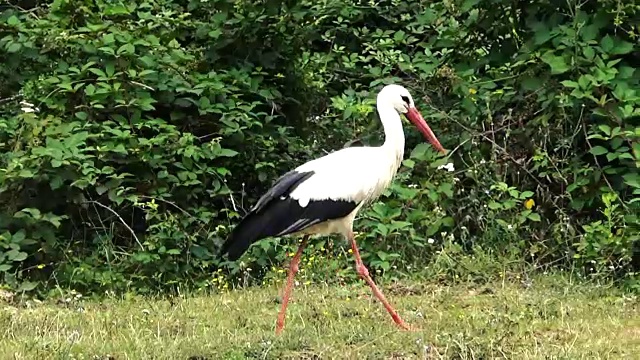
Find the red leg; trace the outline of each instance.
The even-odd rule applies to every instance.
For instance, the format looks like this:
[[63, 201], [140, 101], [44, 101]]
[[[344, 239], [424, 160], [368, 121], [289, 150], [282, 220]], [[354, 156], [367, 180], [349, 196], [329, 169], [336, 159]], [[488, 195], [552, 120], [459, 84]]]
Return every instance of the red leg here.
[[409, 326], [402, 320], [395, 310], [389, 303], [371, 278], [368, 270], [363, 263], [361, 258], [359, 252], [355, 239], [354, 234], [351, 232], [349, 235], [349, 240], [351, 243], [352, 248], [356, 263], [356, 269], [361, 278], [365, 280], [371, 288], [374, 294], [382, 303], [395, 322], [398, 326], [405, 330], [410, 330]]
[[282, 306], [277, 318], [276, 335], [279, 335], [282, 331], [284, 327], [285, 318], [286, 314], [286, 310], [289, 300], [291, 293], [295, 275], [299, 269], [298, 267], [301, 257], [303, 251], [306, 245], [309, 236], [305, 236], [302, 240], [296, 253], [292, 259], [290, 265], [287, 278], [287, 282], [285, 286], [284, 291], [282, 302]]

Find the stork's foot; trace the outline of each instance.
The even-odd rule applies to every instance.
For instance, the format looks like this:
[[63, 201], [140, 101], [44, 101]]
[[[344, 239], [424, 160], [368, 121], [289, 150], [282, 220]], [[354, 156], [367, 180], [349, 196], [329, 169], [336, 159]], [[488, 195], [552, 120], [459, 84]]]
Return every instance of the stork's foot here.
[[395, 321], [397, 319], [394, 319], [394, 321], [397, 326], [401, 329], [407, 331], [414, 331], [414, 328], [403, 321], [403, 320], [399, 318], [398, 317], [399, 321]]
[[383, 305], [390, 315], [397, 326], [404, 330], [411, 330], [411, 327], [406, 324], [400, 317], [397, 312], [393, 307], [387, 300], [383, 294], [379, 289], [370, 276], [368, 270], [360, 258], [359, 253], [355, 244], [355, 241], [352, 241], [352, 246], [356, 260], [356, 270], [359, 275], [362, 279], [366, 281], [371, 288], [373, 293]]
[[404, 324], [402, 325], [397, 325], [400, 327], [405, 331], [412, 332], [418, 332], [423, 330], [421, 328], [414, 325], [410, 325]]

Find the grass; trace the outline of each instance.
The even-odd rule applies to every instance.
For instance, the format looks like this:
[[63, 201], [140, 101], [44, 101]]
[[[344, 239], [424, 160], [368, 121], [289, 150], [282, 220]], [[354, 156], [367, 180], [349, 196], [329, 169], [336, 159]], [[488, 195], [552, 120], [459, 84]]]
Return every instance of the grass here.
[[523, 286], [520, 282], [449, 286], [420, 283], [397, 283], [384, 286], [384, 291], [406, 321], [422, 329], [414, 332], [398, 331], [380, 304], [372, 299], [369, 289], [360, 284], [344, 287], [312, 285], [295, 288], [290, 305], [284, 335], [274, 336], [275, 318], [279, 307], [276, 287], [254, 288], [204, 296], [190, 296], [167, 299], [135, 298], [88, 301], [0, 304], [0, 358], [5, 359], [340, 359], [563, 359], [638, 358], [640, 354], [640, 307], [637, 296], [626, 294], [616, 289], [588, 284], [572, 284], [567, 280], [554, 275], [535, 278], [531, 286]]

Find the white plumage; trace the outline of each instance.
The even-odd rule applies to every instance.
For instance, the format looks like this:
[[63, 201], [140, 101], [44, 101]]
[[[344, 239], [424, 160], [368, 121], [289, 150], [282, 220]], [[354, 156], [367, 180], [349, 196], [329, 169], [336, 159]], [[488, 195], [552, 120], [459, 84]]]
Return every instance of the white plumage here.
[[361, 207], [378, 198], [390, 184], [398, 168], [398, 164], [394, 156], [391, 156], [381, 148], [354, 147], [341, 150], [309, 162], [295, 169], [298, 172], [314, 171], [314, 175], [300, 184], [290, 193], [289, 197], [297, 202], [303, 208], [307, 207], [310, 202], [322, 200], [343, 200], [352, 201], [356, 206], [346, 217], [327, 221], [301, 231], [305, 234], [324, 235], [335, 233], [339, 233], [346, 237], [351, 230], [354, 219]]
[[305, 172], [312, 171], [316, 173], [298, 186], [290, 195], [294, 199], [298, 200], [302, 207], [304, 201], [329, 199], [333, 200], [346, 199], [358, 202], [365, 201], [373, 196], [388, 185], [398, 169], [398, 165], [395, 158], [381, 148], [352, 147], [354, 148], [346, 148], [307, 163], [296, 168], [296, 172]]
[[291, 264], [282, 309], [278, 319], [277, 333], [281, 331], [284, 323], [284, 315], [295, 273], [308, 235], [340, 233], [351, 243], [356, 259], [356, 270], [368, 282], [375, 294], [383, 303], [399, 326], [407, 328], [368, 275], [368, 271], [360, 259], [352, 229], [354, 218], [363, 206], [379, 197], [391, 183], [403, 158], [405, 141], [400, 113], [404, 114], [440, 152], [444, 150], [437, 139], [415, 107], [412, 97], [404, 87], [397, 85], [387, 85], [379, 93], [377, 99], [377, 110], [385, 132], [385, 143], [378, 147], [353, 147], [340, 150], [303, 164], [279, 178], [236, 227], [223, 246], [223, 253], [228, 253], [231, 260], [237, 259], [256, 241], [265, 237], [306, 234]]

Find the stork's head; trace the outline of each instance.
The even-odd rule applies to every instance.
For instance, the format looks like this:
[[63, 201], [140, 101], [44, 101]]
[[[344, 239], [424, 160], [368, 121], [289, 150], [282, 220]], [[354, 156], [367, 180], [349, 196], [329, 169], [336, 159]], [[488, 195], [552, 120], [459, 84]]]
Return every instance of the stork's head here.
[[407, 89], [402, 86], [394, 84], [390, 84], [385, 86], [380, 92], [377, 99], [378, 103], [382, 103], [388, 106], [391, 105], [400, 114], [404, 114], [406, 118], [412, 122], [420, 131], [429, 142], [439, 151], [445, 153], [444, 149], [420, 113], [415, 106], [413, 98]]

